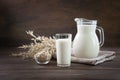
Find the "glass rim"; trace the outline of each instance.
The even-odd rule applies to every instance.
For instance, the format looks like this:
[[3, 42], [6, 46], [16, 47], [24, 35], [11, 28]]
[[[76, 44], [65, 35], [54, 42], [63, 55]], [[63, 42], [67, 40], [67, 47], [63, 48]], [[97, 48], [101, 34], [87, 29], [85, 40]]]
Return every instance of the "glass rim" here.
[[71, 38], [72, 36], [72, 34], [68, 33], [57, 33], [55, 36], [56, 39], [60, 39]]
[[58, 33], [56, 34], [54, 35], [56, 36], [58, 36], [61, 35], [59, 36], [64, 35], [62, 36], [69, 35], [73, 35], [70, 33]]

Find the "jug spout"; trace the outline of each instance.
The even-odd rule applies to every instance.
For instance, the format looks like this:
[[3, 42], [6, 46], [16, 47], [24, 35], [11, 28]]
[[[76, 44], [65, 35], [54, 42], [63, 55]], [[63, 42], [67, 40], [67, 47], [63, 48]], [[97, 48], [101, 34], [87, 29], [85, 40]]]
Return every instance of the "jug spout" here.
[[75, 18], [74, 20], [77, 24], [78, 25], [82, 24], [82, 20], [85, 18]]
[[75, 18], [74, 21], [77, 22], [81, 20], [80, 18]]

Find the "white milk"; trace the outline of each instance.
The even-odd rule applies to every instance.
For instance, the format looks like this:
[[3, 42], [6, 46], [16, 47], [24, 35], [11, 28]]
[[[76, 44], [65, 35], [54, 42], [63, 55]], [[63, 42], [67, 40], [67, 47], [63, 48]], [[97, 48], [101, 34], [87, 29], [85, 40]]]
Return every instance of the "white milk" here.
[[57, 39], [56, 42], [57, 56], [57, 64], [62, 66], [63, 65], [69, 66], [71, 63], [71, 39], [67, 38], [69, 39]]
[[73, 42], [73, 53], [76, 57], [87, 58], [94, 58], [98, 56], [99, 50], [99, 42], [97, 36], [95, 32], [96, 26], [84, 25], [78, 25], [77, 28], [78, 26], [78, 31]]

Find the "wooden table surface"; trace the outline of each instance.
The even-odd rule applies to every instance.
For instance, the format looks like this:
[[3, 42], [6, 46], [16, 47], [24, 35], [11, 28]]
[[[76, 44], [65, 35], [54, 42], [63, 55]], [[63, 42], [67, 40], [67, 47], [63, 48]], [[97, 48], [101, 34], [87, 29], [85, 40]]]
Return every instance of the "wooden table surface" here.
[[12, 52], [19, 51], [16, 49], [0, 49], [0, 55], [1, 53], [0, 60], [0, 80], [55, 80], [53, 79], [58, 80], [120, 80], [120, 48], [105, 48], [102, 50], [109, 50], [116, 51], [116, 58], [112, 61], [106, 62], [96, 66], [92, 66], [83, 64], [72, 63], [71, 67], [67, 68], [61, 68], [56, 66], [56, 61], [54, 60], [52, 60], [49, 64], [45, 65], [39, 65], [34, 62], [36, 61], [28, 60], [24, 60], [21, 58], [11, 56], [7, 55], [10, 54]]

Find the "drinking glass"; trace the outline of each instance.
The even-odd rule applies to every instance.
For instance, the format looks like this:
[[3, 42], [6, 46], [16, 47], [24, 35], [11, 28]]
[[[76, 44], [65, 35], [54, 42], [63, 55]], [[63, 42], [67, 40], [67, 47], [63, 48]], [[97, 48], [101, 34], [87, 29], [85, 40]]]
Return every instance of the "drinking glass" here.
[[69, 67], [71, 64], [71, 44], [72, 38], [72, 34], [66, 33], [60, 33], [62, 34], [57, 34], [55, 35], [56, 41], [56, 51], [57, 55], [56, 53], [57, 57], [57, 66], [62, 67]]

